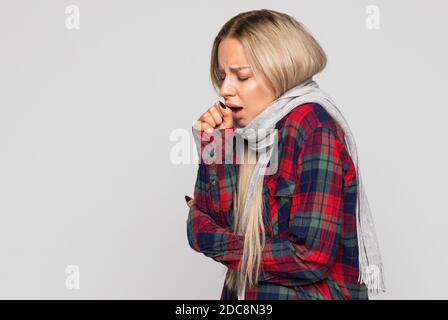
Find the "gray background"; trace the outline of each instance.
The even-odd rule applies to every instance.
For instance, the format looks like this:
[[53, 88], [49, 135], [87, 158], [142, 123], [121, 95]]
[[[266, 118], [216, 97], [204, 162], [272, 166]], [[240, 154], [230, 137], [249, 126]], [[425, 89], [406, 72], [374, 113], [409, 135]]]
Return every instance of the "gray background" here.
[[[183, 199], [185, 194], [192, 195], [198, 164], [174, 164], [169, 154], [176, 143], [169, 136], [176, 128], [189, 132], [193, 121], [219, 98], [212, 89], [208, 73], [212, 41], [221, 26], [240, 11], [265, 8], [286, 12], [306, 24], [328, 54], [328, 67], [316, 79], [322, 88], [332, 95], [349, 122], [357, 141], [364, 181], [374, 216], [385, 266], [388, 292], [371, 299], [446, 299], [448, 259], [445, 246], [448, 242], [446, 198], [446, 103], [442, 96], [446, 91], [447, 52], [446, 33], [448, 22], [445, 18], [448, 7], [444, 1], [362, 1], [358, 0], [320, 1], [80, 1], [0, 1], [0, 298], [45, 299], [219, 299], [226, 267], [190, 249], [186, 235], [187, 208]], [[80, 8], [80, 30], [67, 30], [65, 8], [72, 3]], [[65, 267], [78, 264], [80, 271], [80, 290], [67, 290]], [[380, 30], [370, 30], [365, 27], [367, 5], [377, 5], [380, 10]]]

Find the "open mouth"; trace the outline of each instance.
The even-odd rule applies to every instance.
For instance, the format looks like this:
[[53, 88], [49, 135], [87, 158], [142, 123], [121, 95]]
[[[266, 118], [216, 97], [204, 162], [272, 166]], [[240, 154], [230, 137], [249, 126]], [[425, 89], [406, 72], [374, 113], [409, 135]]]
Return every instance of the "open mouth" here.
[[239, 117], [241, 114], [242, 109], [243, 111], [243, 107], [230, 107], [229, 105], [229, 107], [232, 111], [232, 115], [235, 117]]

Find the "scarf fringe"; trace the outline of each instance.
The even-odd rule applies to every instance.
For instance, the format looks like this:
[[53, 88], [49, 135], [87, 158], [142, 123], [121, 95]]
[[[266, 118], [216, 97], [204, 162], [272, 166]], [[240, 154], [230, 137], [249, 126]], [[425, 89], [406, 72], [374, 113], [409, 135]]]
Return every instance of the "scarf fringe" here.
[[369, 294], [378, 294], [382, 292], [386, 292], [383, 264], [378, 265], [369, 265], [363, 269], [361, 266], [359, 274], [358, 282], [362, 284], [363, 283], [367, 286]]

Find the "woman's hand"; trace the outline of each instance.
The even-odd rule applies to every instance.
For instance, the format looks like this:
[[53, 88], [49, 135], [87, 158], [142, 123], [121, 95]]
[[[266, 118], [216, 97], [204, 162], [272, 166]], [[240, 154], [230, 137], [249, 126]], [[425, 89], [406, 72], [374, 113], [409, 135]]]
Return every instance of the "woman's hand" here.
[[190, 209], [194, 203], [194, 199], [193, 199], [190, 197], [186, 195], [185, 196], [185, 200], [187, 204], [187, 205]]
[[214, 104], [214, 105], [201, 115], [194, 125], [194, 128], [197, 130], [211, 131], [214, 129], [225, 129], [233, 127], [233, 120], [232, 113], [231, 109], [226, 107], [223, 103], [219, 101]]

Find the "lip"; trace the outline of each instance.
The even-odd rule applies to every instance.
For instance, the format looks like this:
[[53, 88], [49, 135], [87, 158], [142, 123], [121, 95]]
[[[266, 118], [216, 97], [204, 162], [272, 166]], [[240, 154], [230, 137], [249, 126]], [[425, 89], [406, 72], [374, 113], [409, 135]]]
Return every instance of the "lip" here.
[[227, 102], [226, 101], [226, 106], [231, 107], [229, 108], [234, 108], [238, 107], [239, 108], [243, 108], [241, 106], [237, 105]]

